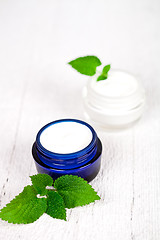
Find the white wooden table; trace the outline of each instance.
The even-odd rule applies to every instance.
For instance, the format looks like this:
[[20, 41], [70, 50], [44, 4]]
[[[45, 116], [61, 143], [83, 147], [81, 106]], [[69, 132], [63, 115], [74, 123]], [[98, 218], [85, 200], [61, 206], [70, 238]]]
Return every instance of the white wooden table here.
[[0, 220], [0, 239], [7, 240], [57, 239], [70, 240], [90, 239], [99, 240], [160, 240], [160, 234], [160, 87], [160, 4], [159, 0], [96, 0], [83, 0], [79, 1], [73, 0], [30, 0], [26, 1], [20, 0], [0, 0], [0, 7], [0, 209], [23, 189], [25, 185], [30, 184], [29, 176], [35, 174], [36, 171], [31, 153], [31, 148], [38, 130], [45, 124], [56, 119], [65, 118], [78, 118], [83, 120], [83, 114], [81, 92], [88, 79], [74, 71], [65, 63], [77, 57], [92, 54], [97, 55], [104, 64], [111, 63], [113, 68], [118, 68], [126, 70], [137, 75], [141, 80], [146, 89], [147, 101], [147, 106], [144, 116], [134, 127], [122, 132], [107, 133], [98, 131], [98, 134], [103, 143], [103, 150], [102, 165], [99, 175], [91, 183], [101, 196], [101, 200], [88, 206], [67, 210], [67, 222], [51, 218], [45, 214], [35, 223], [26, 225], [13, 225]]

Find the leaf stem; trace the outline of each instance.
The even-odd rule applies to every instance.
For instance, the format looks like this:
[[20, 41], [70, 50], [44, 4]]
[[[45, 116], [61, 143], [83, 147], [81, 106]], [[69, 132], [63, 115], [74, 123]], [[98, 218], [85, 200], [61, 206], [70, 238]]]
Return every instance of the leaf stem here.
[[56, 191], [56, 187], [55, 189], [54, 186], [46, 186], [46, 189], [49, 190]]

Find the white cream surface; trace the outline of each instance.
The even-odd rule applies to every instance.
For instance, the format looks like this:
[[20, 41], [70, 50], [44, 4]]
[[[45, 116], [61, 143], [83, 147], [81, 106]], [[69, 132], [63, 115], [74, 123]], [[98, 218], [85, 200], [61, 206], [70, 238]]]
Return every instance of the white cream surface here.
[[70, 121], [68, 122], [60, 122], [52, 125], [47, 128], [41, 133], [40, 138], [41, 145], [46, 149], [52, 152], [62, 154], [67, 154], [76, 152], [81, 150], [88, 146], [92, 140], [92, 133], [90, 129], [86, 126], [80, 123]]
[[110, 70], [108, 74], [108, 76], [107, 80], [98, 81], [92, 81], [91, 86], [94, 90], [96, 92], [102, 95], [109, 97], [120, 97], [127, 96], [131, 94], [136, 91], [138, 85], [137, 81], [135, 77], [126, 72], [121, 71], [117, 70]]

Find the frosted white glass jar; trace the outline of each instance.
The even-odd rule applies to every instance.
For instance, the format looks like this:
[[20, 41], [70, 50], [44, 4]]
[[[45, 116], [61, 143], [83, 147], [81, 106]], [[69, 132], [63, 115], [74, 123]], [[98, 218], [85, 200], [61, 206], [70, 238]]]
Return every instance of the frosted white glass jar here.
[[84, 109], [85, 117], [91, 122], [103, 128], [109, 129], [120, 128], [124, 128], [130, 126], [140, 118], [144, 110], [145, 102], [145, 93], [144, 89], [136, 77], [126, 72], [118, 70], [110, 70], [108, 74], [108, 79], [96, 82], [97, 75], [90, 79], [86, 85], [83, 90]]

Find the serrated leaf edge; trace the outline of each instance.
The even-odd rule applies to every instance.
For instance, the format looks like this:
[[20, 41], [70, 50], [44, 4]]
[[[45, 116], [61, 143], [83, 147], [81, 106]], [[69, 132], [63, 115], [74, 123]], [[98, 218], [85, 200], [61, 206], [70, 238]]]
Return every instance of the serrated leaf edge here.
[[[66, 178], [66, 176], [70, 176], [75, 178], [79, 178], [83, 180], [83, 182], [87, 183], [94, 192], [96, 197], [98, 198], [92, 201], [86, 204], [79, 205], [82, 207], [83, 206], [90, 205], [88, 204], [93, 203], [97, 200], [98, 200], [102, 199], [100, 197], [94, 189], [87, 181], [80, 177], [75, 175], [64, 175], [55, 180], [54, 184], [53, 182], [54, 185], [57, 179], [58, 180], [60, 178]], [[43, 214], [43, 213], [33, 221], [31, 222], [25, 222], [19, 223], [9, 220], [4, 219], [3, 216], [0, 216], [0, 218], [5, 221], [9, 223], [18, 224], [27, 224], [32, 223], [39, 219]], [[6, 206], [1, 209], [0, 210], [0, 215], [1, 215], [3, 209], [5, 209], [14, 199], [15, 201], [17, 197], [23, 192], [25, 188], [29, 186], [33, 187], [33, 188], [35, 192], [35, 195], [37, 192], [37, 191], [34, 187], [33, 185], [28, 185], [24, 187], [23, 191], [13, 198], [10, 202], [6, 204]], [[57, 189], [55, 189], [58, 194], [59, 194], [62, 198], [64, 202], [63, 196], [59, 193]], [[47, 208], [46, 206], [46, 210], [43, 212], [47, 214], [46, 212]], [[26, 212], [27, 208], [23, 211]], [[31, 202], [34, 202], [32, 199]], [[46, 191], [50, 191], [52, 190], [48, 190]], [[17, 203], [13, 203], [13, 205], [15, 204]], [[34, 196], [38, 197], [37, 196], [37, 195]], [[71, 208], [67, 208], [70, 209], [71, 209]], [[48, 215], [51, 217], [49, 214]], [[62, 219], [65, 220], [67, 219]], [[33, 176], [35, 176], [34, 174]], [[75, 207], [71, 207], [73, 208]], [[65, 203], [64, 204], [65, 206]]]
[[[33, 187], [33, 185], [29, 185], [25, 186], [22, 192], [21, 192], [17, 195], [8, 203], [1, 209], [0, 210], [0, 220], [1, 218], [4, 222], [5, 221], [9, 223], [18, 224], [27, 224], [32, 223], [39, 219], [43, 214], [42, 214], [33, 221], [31, 222], [24, 222], [18, 223], [11, 220], [7, 220], [2, 217], [4, 216], [1, 216], [1, 212], [3, 214], [2, 210], [8, 207], [8, 206], [12, 201], [17, 199], [20, 194], [24, 191], [24, 189], [28, 187], [28, 186]], [[25, 214], [24, 213], [26, 212], [27, 208], [23, 210], [25, 211], [21, 213]], [[37, 198], [36, 194], [37, 194], [35, 189], [34, 187], [35, 193], [35, 195]], [[14, 205], [16, 205], [16, 203], [11, 203]], [[29, 201], [33, 202], [35, 201], [31, 200]], [[46, 209], [44, 212], [45, 214]], [[27, 206], [27, 203], [26, 204]], [[47, 210], [47, 207], [46, 208]], [[17, 212], [16, 213], [17, 215]]]
[[[94, 192], [96, 197], [98, 198], [96, 199], [95, 199], [92, 201], [86, 204], [83, 204], [78, 207], [80, 207], [88, 205], [91, 203], [95, 203], [94, 202], [101, 199], [100, 197], [91, 185], [84, 179], [76, 175], [67, 175], [69, 174], [65, 175], [62, 176], [55, 180], [54, 184], [56, 183], [56, 180], [58, 180], [60, 178], [66, 178], [66, 176], [71, 176], [71, 179], [73, 177], [78, 179], [78, 178], [82, 179], [83, 182], [87, 183]], [[55, 186], [55, 184], [54, 186], [59, 195], [63, 198], [63, 197], [58, 191]], [[71, 208], [65, 207], [68, 209], [73, 209]], [[73, 208], [75, 208], [74, 206]]]
[[[59, 219], [62, 220], [67, 221], [67, 216], [66, 209], [63, 197], [57, 192], [59, 191], [55, 191], [62, 199], [64, 205], [65, 213], [65, 219], [59, 218], [55, 218], [51, 216], [51, 215], [47, 213], [48, 206], [47, 204], [47, 208], [45, 212], [46, 214], [55, 219]], [[47, 193], [48, 198], [47, 196], [47, 200], [49, 197]], [[52, 192], [50, 190], [47, 192]], [[48, 201], [47, 202], [48, 204]]]

